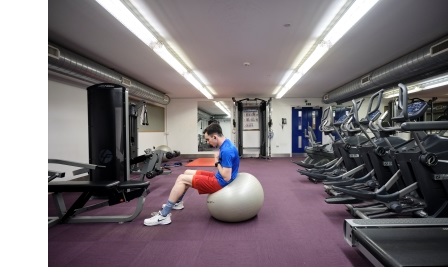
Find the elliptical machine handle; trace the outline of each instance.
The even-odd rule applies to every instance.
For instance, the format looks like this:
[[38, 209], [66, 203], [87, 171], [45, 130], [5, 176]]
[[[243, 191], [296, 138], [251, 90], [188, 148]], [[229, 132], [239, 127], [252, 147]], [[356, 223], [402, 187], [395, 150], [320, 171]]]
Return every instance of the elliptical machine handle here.
[[331, 107], [332, 106], [328, 106], [328, 107], [324, 109], [321, 119], [321, 123], [318, 128], [320, 130], [318, 131], [323, 131], [323, 126], [327, 124], [329, 122], [328, 117], [329, 119], [329, 111]]
[[408, 97], [408, 93], [407, 88], [404, 84], [400, 83], [398, 84], [399, 90], [399, 97], [398, 106], [402, 109], [401, 116], [405, 119], [403, 120], [408, 121], [408, 113], [407, 109]]
[[[379, 108], [381, 103], [382, 97], [382, 95], [384, 91], [384, 89], [381, 89], [381, 90], [372, 95], [369, 101], [368, 109], [367, 110], [367, 114], [368, 114], [373, 111], [377, 111]], [[378, 96], [378, 99], [375, 107], [372, 111], [372, 105], [374, 101], [375, 98], [377, 98]]]
[[359, 119], [358, 112], [364, 100], [364, 98], [362, 98], [355, 101], [354, 99], [352, 100], [353, 106], [353, 110], [352, 108], [354, 118], [356, 123], [359, 124]]
[[386, 116], [387, 116], [388, 112], [387, 109], [384, 114], [378, 119], [376, 126], [383, 131], [387, 131], [386, 132], [390, 131], [394, 131], [401, 130], [401, 128], [400, 126], [394, 127], [383, 127], [382, 124], [383, 121]]
[[322, 120], [328, 119], [327, 118], [329, 115], [329, 110], [331, 106], [328, 106], [328, 107], [324, 109], [323, 113], [321, 119], [322, 117]]
[[380, 128], [382, 129], [381, 130], [386, 131], [386, 129], [384, 128], [381, 128], [382, 126], [382, 123], [385, 118], [388, 114], [388, 113], [387, 109], [378, 119], [374, 121], [370, 121], [369, 124], [369, 128], [374, 131], [380, 131]]

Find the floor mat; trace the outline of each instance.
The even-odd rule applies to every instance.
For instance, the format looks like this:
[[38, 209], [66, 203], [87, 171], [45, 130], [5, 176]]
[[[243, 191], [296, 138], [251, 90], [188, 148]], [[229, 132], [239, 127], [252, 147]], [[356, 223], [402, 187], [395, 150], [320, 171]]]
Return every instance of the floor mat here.
[[190, 167], [214, 167], [215, 165], [215, 158], [197, 158], [191, 162], [185, 165], [185, 166]]

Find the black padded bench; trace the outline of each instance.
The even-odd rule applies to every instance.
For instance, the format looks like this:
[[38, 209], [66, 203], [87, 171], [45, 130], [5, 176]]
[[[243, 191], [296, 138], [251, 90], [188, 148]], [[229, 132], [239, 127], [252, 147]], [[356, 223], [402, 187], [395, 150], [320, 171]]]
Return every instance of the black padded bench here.
[[48, 192], [82, 192], [89, 191], [102, 192], [114, 188], [121, 183], [118, 181], [100, 181], [96, 182], [90, 181], [54, 181], [48, 183]]

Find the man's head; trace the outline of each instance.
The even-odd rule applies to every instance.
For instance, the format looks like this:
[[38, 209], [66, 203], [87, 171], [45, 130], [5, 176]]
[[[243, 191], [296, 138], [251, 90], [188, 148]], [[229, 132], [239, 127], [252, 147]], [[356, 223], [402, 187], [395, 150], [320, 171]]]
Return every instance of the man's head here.
[[220, 145], [220, 141], [223, 137], [222, 130], [221, 126], [217, 123], [211, 123], [210, 125], [206, 127], [203, 133], [204, 133], [204, 137], [207, 143], [213, 147], [217, 147]]

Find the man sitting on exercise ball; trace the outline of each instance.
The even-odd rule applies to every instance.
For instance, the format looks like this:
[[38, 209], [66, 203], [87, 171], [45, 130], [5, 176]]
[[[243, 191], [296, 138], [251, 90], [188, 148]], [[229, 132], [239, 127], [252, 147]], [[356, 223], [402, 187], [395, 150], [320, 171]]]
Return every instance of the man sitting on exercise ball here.
[[184, 207], [182, 199], [188, 189], [191, 187], [197, 190], [199, 194], [211, 194], [221, 189], [233, 181], [237, 177], [238, 173], [240, 160], [238, 151], [234, 144], [222, 134], [222, 129], [219, 123], [211, 123], [204, 131], [204, 135], [206, 142], [215, 148], [219, 148], [219, 152], [215, 152], [215, 165], [217, 168], [217, 172], [206, 171], [202, 170], [187, 170], [182, 174], [179, 175], [170, 193], [167, 203], [162, 205], [162, 209], [158, 212], [152, 213], [153, 216], [144, 220], [144, 225], [148, 226], [165, 225], [171, 223], [171, 209], [182, 210]]

